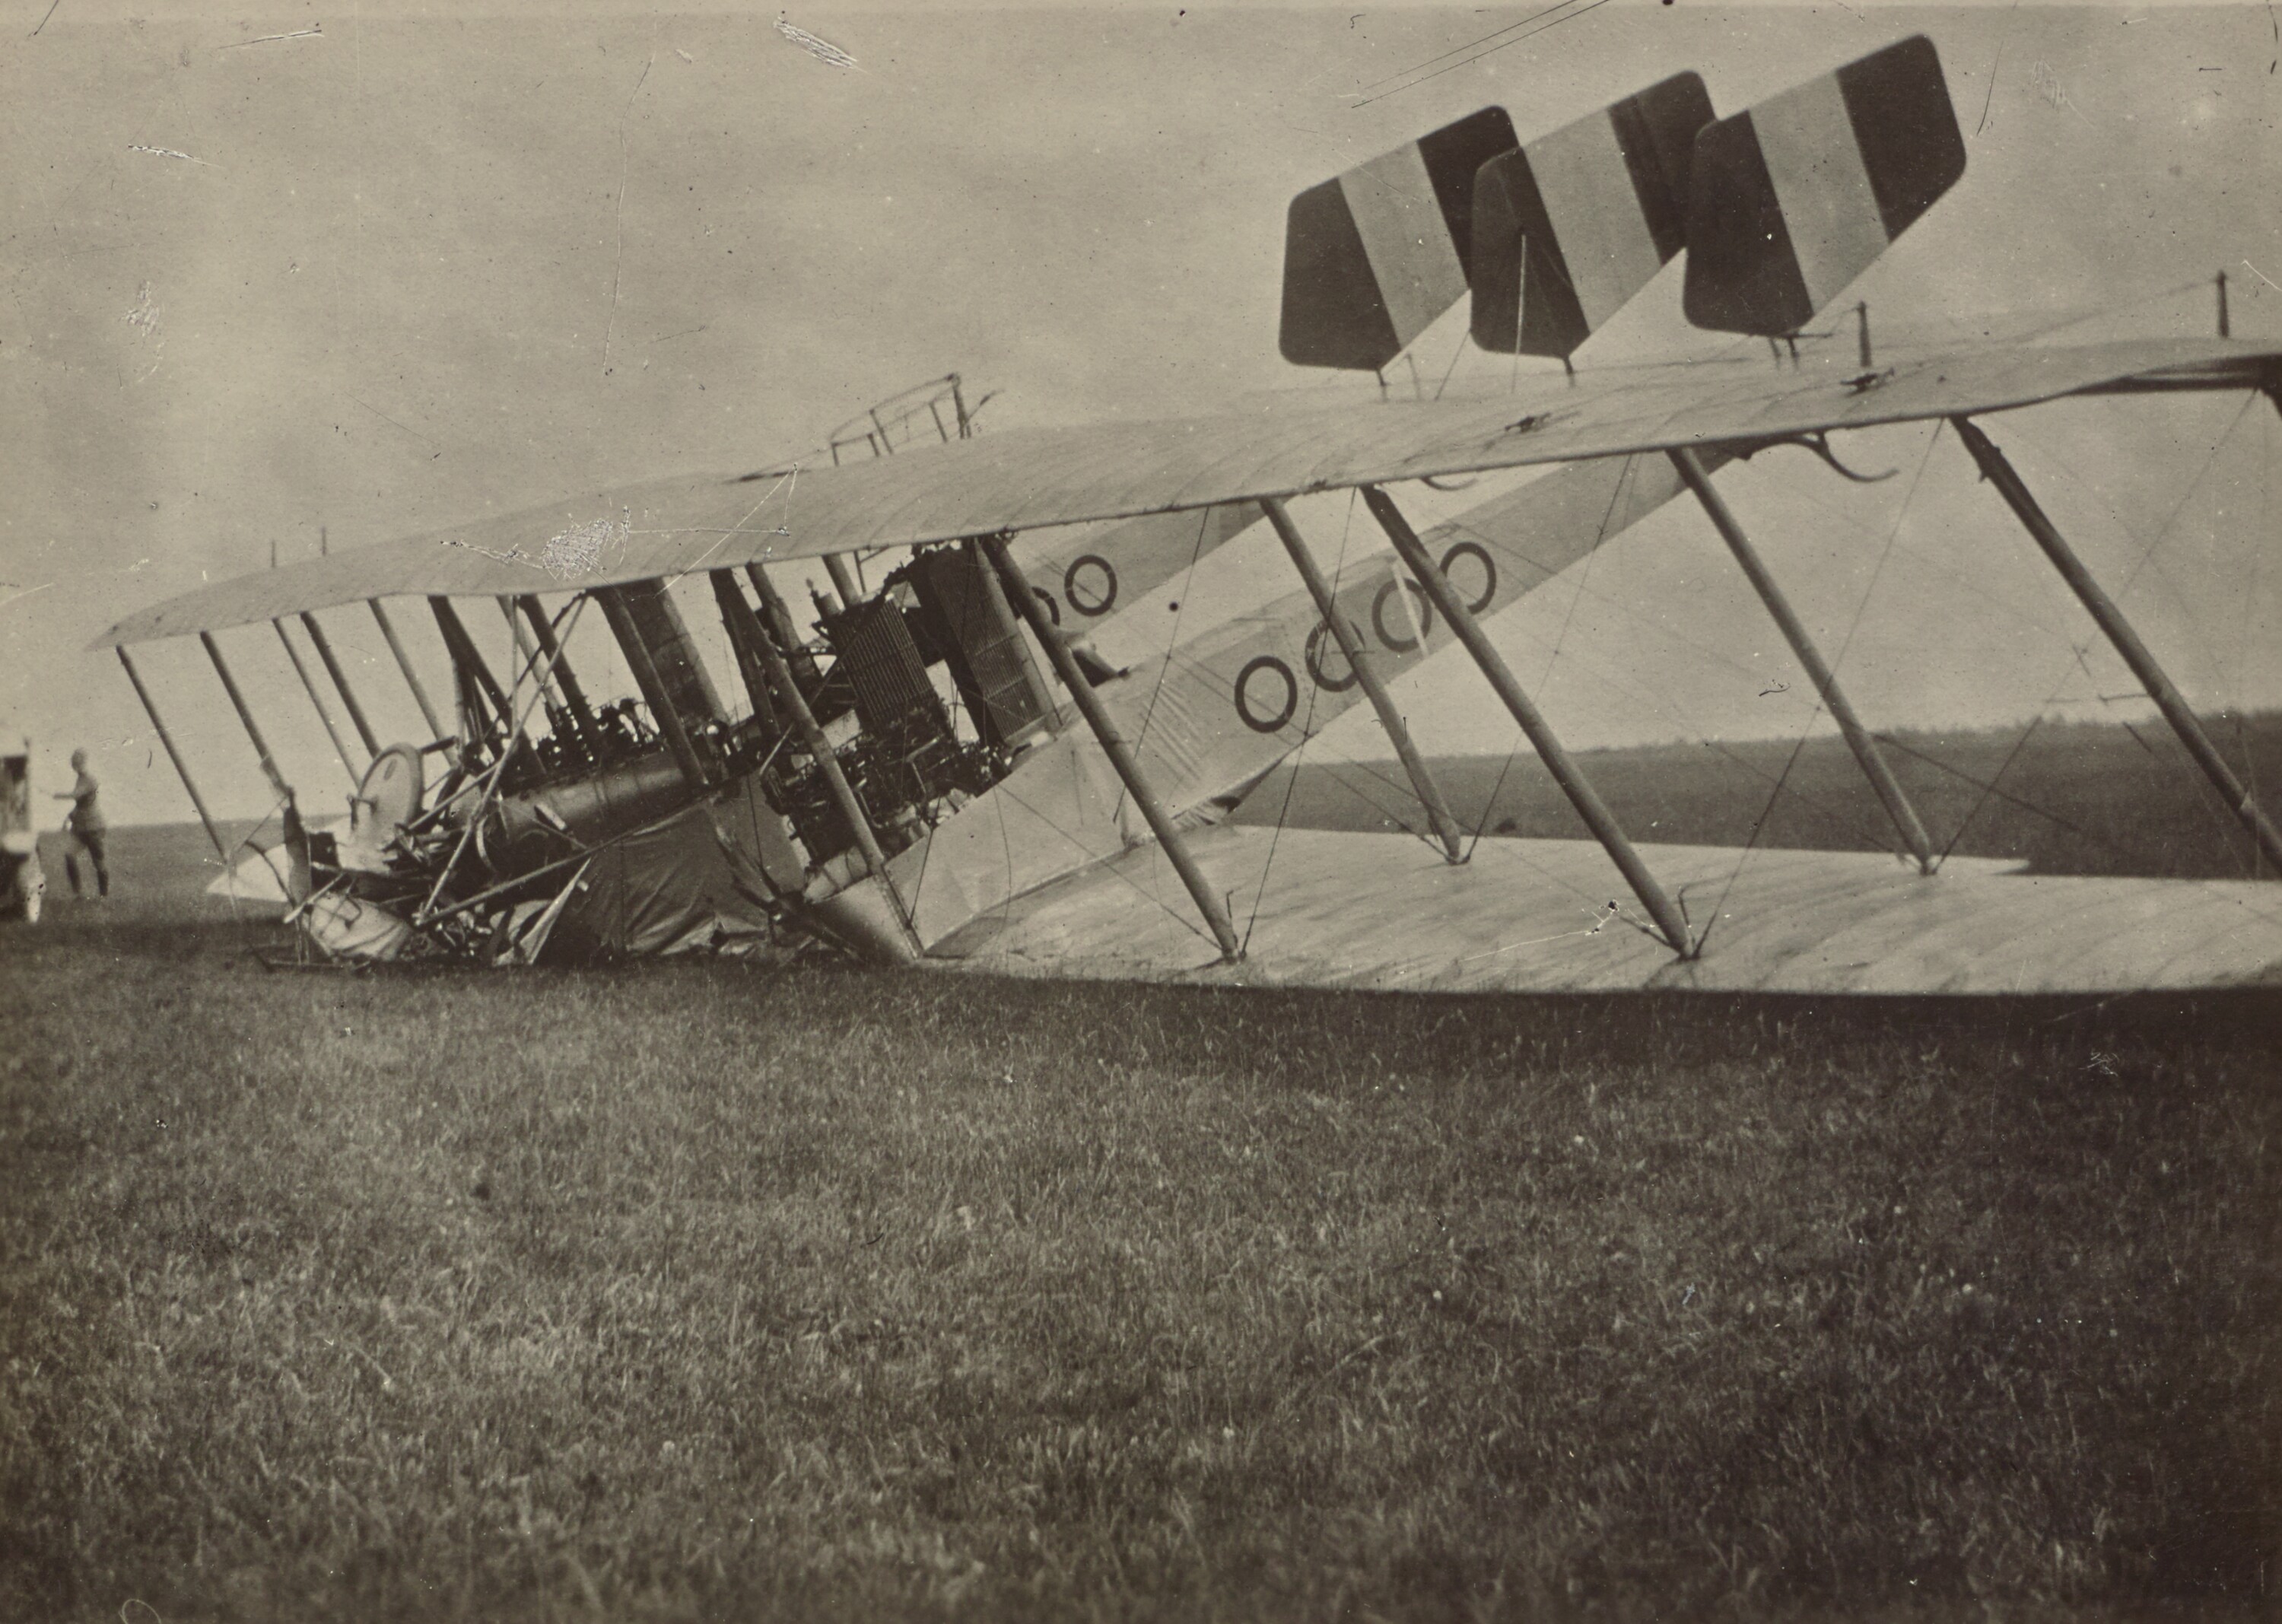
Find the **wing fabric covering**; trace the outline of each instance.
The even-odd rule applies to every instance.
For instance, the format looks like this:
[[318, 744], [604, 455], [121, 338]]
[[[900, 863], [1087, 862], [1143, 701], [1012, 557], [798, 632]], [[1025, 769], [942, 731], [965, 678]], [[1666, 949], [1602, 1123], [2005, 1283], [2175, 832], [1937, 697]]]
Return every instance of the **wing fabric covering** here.
[[1155, 515], [1028, 536], [1015, 550], [1016, 561], [1054, 624], [1069, 632], [1109, 615], [1186, 570], [1263, 517], [1256, 502], [1222, 504], [1204, 510]]
[[1933, 43], [1916, 35], [1704, 128], [1696, 137], [1688, 195], [1683, 310], [1695, 325], [1716, 330], [1775, 336], [1797, 332], [1839, 294], [1963, 175], [1965, 146]]
[[702, 570], [1081, 523], [1417, 478], [2007, 409], [2071, 394], [2261, 387], [2275, 380], [2282, 343], [2208, 337], [1882, 350], [1878, 379], [1863, 387], [1852, 343], [1805, 345], [1796, 365], [1746, 355], [1524, 381], [1496, 399], [1297, 408], [1156, 422], [1016, 430], [770, 482], [695, 476], [611, 490], [390, 543], [345, 550], [198, 588], [113, 625], [92, 646], [131, 644], [397, 594], [487, 595], [562, 592]]
[[701, 952], [736, 953], [770, 942], [772, 929], [767, 902], [788, 884], [797, 889], [802, 866], [787, 845], [780, 824], [749, 780], [741, 791], [687, 809], [600, 849], [581, 869], [538, 956], [542, 963], [571, 964]]
[[1484, 350], [1565, 358], [1630, 299], [1687, 244], [1691, 154], [1697, 135], [1714, 117], [1709, 93], [1698, 74], [1683, 72], [1485, 163], [1476, 175], [1471, 268], [1472, 338]]
[[[1177, 646], [1167, 656], [1097, 688], [1148, 781], [1177, 821], [1215, 821], [1277, 764], [1365, 697], [1301, 587]], [[1149, 842], [1147, 828], [1091, 734], [1068, 718], [1060, 734], [889, 865], [903, 894], [912, 898], [921, 947], [928, 949], [1021, 894]], [[1502, 610], [1671, 499], [1680, 488], [1666, 458], [1643, 455], [1565, 467], [1428, 530], [1422, 538], [1478, 616]], [[1347, 561], [1335, 578], [1335, 599], [1388, 680], [1430, 657], [1450, 636], [1385, 550]], [[1273, 536], [1253, 531], [1234, 545], [1281, 551]]]
[[1727, 847], [1642, 844], [1641, 857], [1668, 886], [1720, 897], [1719, 922], [1700, 959], [1681, 962], [1649, 935], [1607, 921], [1602, 910], [1612, 876], [1605, 854], [1590, 840], [1485, 839], [1463, 868], [1403, 835], [1222, 825], [1192, 835], [1189, 846], [1207, 882], [1251, 921], [1246, 960], [1222, 969], [1177, 915], [1148, 896], [1157, 854], [1139, 849], [1025, 896], [936, 948], [984, 972], [1143, 980], [1197, 979], [1294, 987], [1455, 992], [1589, 992], [1664, 989], [1806, 994], [2080, 995], [2282, 985], [2282, 915], [2272, 881], [2193, 882], [2026, 873], [2002, 860], [1952, 858], [1930, 879], [1881, 854], [1759, 848], [1749, 855]]
[[1296, 364], [1371, 371], [1385, 365], [1466, 293], [1471, 245], [1475, 175], [1485, 160], [1516, 145], [1512, 123], [1504, 110], [1492, 105], [1297, 194], [1288, 206], [1279, 343], [1283, 357]]

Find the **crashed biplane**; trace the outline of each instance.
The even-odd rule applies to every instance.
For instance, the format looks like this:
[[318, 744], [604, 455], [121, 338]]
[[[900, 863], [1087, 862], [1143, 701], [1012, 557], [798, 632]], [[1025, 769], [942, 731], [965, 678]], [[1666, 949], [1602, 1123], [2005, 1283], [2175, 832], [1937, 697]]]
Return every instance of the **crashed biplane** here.
[[[1479, 112], [1299, 194], [1287, 216], [1281, 350], [1294, 363], [1376, 373], [1463, 299], [1480, 348], [1562, 360], [1488, 399], [1409, 400], [980, 436], [956, 377], [901, 397], [833, 437], [830, 456], [756, 473], [666, 480], [212, 585], [120, 622], [105, 633], [167, 738], [128, 648], [161, 637], [200, 639], [276, 794], [289, 913], [319, 951], [353, 961], [439, 953], [522, 960], [722, 945], [784, 929], [870, 957], [1044, 974], [1448, 990], [1695, 988], [1806, 991], [2107, 991], [2267, 983], [2282, 977], [2282, 896], [2271, 883], [2024, 874], [1983, 859], [1946, 861], [1712, 476], [1730, 460], [1800, 445], [1845, 473], [1828, 437], [1882, 423], [1945, 423], [2125, 661], [2268, 862], [2282, 870], [2282, 840], [2130, 623], [2023, 484], [1983, 421], [2069, 396], [2259, 391], [2282, 409], [2282, 346], [2227, 337], [2223, 279], [2217, 337], [1917, 348], [1880, 344], [1842, 294], [1964, 174], [1965, 150], [1934, 46], [1913, 36], [1722, 119], [1701, 78], [1683, 73], [1525, 144], [1503, 109]], [[1623, 829], [1481, 624], [1684, 492], [1704, 509], [1815, 688], [1892, 826], [1888, 854], [1648, 844]], [[1463, 648], [1576, 811], [1580, 838], [1465, 841], [1386, 684], [1448, 646]], [[1227, 814], [1310, 736], [1363, 702], [1385, 730], [1429, 837], [1240, 827]], [[215, 634], [271, 623], [346, 761], [350, 753], [286, 624], [298, 618], [368, 758], [345, 826], [307, 828]], [[1577, 367], [1579, 346], [1684, 253], [1683, 312], [1697, 327], [1766, 342], [1651, 366]], [[361, 710], [317, 614], [367, 609], [417, 697], [431, 741], [383, 745]], [[1289, 566], [1289, 591], [1167, 638], [1161, 612], [1207, 555], [1247, 549]], [[1412, 485], [1516, 469], [1551, 470], [1422, 533], [1402, 505]], [[639, 695], [594, 703], [566, 658], [570, 628], [591, 607], [606, 623]], [[1301, 534], [1291, 502], [1336, 490], [1357, 493], [1388, 545], [1351, 554]], [[384, 600], [423, 597], [454, 673], [449, 716], [427, 696]], [[493, 672], [454, 605], [492, 598], [516, 629], [515, 669]], [[732, 652], [742, 703], [725, 701], [684, 613], [710, 597]], [[771, 569], [819, 559], [833, 577], [806, 629]], [[1716, 920], [1688, 916], [1690, 886], [1721, 886]]]

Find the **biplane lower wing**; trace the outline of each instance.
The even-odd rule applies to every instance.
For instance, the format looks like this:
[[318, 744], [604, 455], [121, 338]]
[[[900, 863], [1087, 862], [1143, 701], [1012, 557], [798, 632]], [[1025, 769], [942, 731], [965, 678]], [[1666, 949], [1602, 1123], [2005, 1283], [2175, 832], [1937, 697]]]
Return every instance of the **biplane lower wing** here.
[[1700, 956], [1680, 960], [1611, 897], [1614, 877], [1600, 848], [1587, 840], [1484, 839], [1465, 867], [1450, 867], [1427, 845], [1403, 835], [1223, 825], [1191, 835], [1189, 848], [1247, 939], [1242, 961], [1227, 964], [1197, 927], [1161, 851], [1145, 846], [1012, 901], [937, 944], [935, 956], [992, 973], [1334, 989], [1459, 992], [1589, 992], [1673, 990], [1800, 994], [2081, 995], [2282, 986], [2282, 897], [2271, 883], [2035, 874], [2001, 859], [1953, 858], [1929, 878], [1883, 854], [1644, 844], [1640, 852], [1712, 929]]
[[498, 596], [678, 578], [694, 571], [1182, 510], [1327, 490], [1676, 448], [1752, 446], [1797, 435], [2008, 409], [2076, 393], [2282, 386], [2282, 344], [2219, 338], [2158, 338], [2074, 346], [2019, 346], [1891, 353], [1865, 369], [1850, 346], [1812, 348], [1793, 362], [1748, 355], [1529, 381], [1496, 399], [1353, 406], [1064, 429], [1014, 430], [864, 462], [763, 478], [689, 478], [654, 482], [216, 583], [126, 618], [94, 640], [97, 648], [221, 629], [377, 597], [412, 594]]

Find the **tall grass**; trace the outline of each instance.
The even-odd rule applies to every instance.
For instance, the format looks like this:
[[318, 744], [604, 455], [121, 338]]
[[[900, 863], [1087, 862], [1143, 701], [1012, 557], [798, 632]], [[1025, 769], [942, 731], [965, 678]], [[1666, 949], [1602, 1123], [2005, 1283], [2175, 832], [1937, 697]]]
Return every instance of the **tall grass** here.
[[0, 1617], [37, 1619], [392, 1617], [1494, 1617], [2058, 1610], [2130, 1617], [2158, 1604], [2246, 1615], [2271, 1604], [2277, 1533], [2277, 1126], [2270, 1004], [2127, 1008], [1329, 997], [719, 965], [575, 974], [319, 975], [264, 973], [228, 924], [178, 928], [89, 907], [0, 941], [8, 1037], [0, 1069]]

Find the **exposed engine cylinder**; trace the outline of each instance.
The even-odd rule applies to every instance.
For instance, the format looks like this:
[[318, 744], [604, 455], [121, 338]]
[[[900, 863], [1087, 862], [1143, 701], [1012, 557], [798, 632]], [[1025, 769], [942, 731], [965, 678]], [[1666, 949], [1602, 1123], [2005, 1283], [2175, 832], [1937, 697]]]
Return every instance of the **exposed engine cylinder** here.
[[592, 777], [500, 799], [477, 826], [475, 843], [479, 858], [495, 874], [507, 875], [573, 851], [570, 842], [589, 845], [668, 814], [695, 798], [687, 781], [671, 754], [659, 750], [613, 766]]

